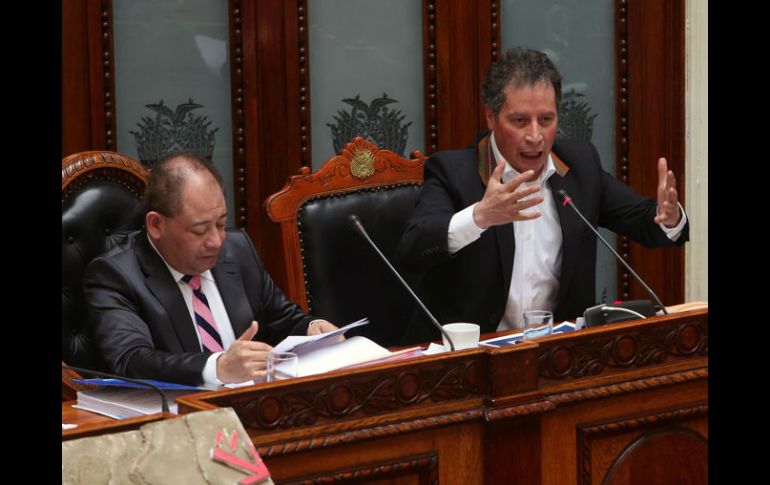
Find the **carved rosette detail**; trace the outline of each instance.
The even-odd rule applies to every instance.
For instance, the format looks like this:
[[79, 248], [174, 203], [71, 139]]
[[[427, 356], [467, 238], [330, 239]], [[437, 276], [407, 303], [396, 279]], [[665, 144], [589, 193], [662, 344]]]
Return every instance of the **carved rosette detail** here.
[[475, 362], [470, 361], [417, 372], [406, 371], [396, 374], [384, 375], [372, 380], [337, 383], [330, 386], [281, 394], [267, 394], [253, 400], [234, 406], [243, 423], [252, 428], [264, 430], [295, 428], [318, 423], [319, 419], [334, 420], [341, 417], [370, 416], [391, 412], [429, 400], [436, 402], [456, 400], [481, 394], [479, 369]]
[[698, 325], [688, 323], [679, 325], [660, 327], [638, 334], [618, 335], [579, 342], [569, 347], [559, 346], [548, 349], [539, 356], [539, 372], [541, 377], [551, 379], [580, 378], [600, 374], [607, 368], [643, 367], [664, 362], [669, 358], [708, 354], [708, 332], [706, 323]]

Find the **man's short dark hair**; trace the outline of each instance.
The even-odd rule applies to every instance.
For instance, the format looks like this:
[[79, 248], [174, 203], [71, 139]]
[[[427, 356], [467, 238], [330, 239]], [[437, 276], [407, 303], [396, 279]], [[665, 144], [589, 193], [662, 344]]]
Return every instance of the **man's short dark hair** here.
[[515, 87], [534, 86], [539, 83], [544, 82], [552, 86], [555, 93], [557, 110], [561, 100], [561, 76], [552, 61], [542, 52], [526, 48], [516, 47], [506, 51], [498, 62], [491, 65], [484, 82], [482, 92], [483, 99], [496, 118], [505, 100], [505, 87], [511, 85]]
[[175, 152], [167, 155], [157, 162], [151, 169], [143, 199], [146, 212], [154, 211], [169, 217], [177, 216], [182, 210], [181, 203], [181, 191], [185, 181], [192, 173], [201, 172], [207, 172], [211, 174], [224, 194], [224, 187], [221, 175], [209, 160], [194, 152]]

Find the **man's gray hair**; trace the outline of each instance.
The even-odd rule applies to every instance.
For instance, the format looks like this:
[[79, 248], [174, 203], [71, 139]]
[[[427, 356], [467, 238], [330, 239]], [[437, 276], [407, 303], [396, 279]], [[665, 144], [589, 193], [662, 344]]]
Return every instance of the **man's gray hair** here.
[[555, 94], [557, 111], [561, 100], [561, 76], [552, 61], [542, 52], [520, 47], [515, 47], [506, 51], [498, 62], [492, 64], [483, 83], [482, 94], [483, 99], [496, 118], [505, 100], [505, 89], [509, 84], [515, 87], [534, 86], [542, 82], [549, 84], [553, 87]]

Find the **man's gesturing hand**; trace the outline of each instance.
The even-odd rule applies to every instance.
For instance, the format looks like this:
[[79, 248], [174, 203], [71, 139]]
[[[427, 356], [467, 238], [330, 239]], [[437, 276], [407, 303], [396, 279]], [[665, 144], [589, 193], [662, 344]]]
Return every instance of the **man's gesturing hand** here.
[[255, 379], [263, 379], [266, 375], [266, 362], [267, 354], [272, 350], [271, 346], [261, 342], [252, 341], [258, 330], [258, 321], [252, 321], [251, 326], [231, 345], [229, 349], [219, 356], [217, 363], [217, 378], [224, 383], [237, 383]]
[[508, 223], [515, 221], [530, 220], [542, 216], [539, 211], [523, 212], [523, 210], [538, 204], [544, 200], [541, 194], [527, 198], [527, 197], [540, 191], [540, 185], [523, 186], [524, 182], [528, 182], [535, 179], [535, 171], [529, 170], [512, 179], [505, 183], [500, 182], [504, 171], [505, 162], [501, 160], [488, 180], [486, 190], [482, 200], [477, 203], [473, 211], [473, 219], [477, 226], [484, 229], [490, 226]]

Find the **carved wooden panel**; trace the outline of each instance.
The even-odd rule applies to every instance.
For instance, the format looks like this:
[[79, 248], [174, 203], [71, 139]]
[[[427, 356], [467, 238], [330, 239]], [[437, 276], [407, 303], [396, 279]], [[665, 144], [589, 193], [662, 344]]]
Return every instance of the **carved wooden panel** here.
[[415, 456], [409, 456], [394, 460], [341, 470], [336, 470], [324, 474], [287, 480], [277, 480], [276, 484], [297, 485], [308, 485], [360, 483], [405, 477], [411, 475], [417, 480], [413, 482], [422, 485], [431, 485], [438, 484], [439, 460], [438, 454], [434, 453]]
[[546, 379], [577, 379], [606, 372], [607, 368], [617, 369], [636, 368], [659, 364], [668, 360], [695, 355], [708, 355], [708, 321], [693, 322], [689, 321], [680, 321], [668, 325], [648, 328], [640, 332], [631, 332], [627, 334], [609, 335], [577, 341], [568, 346], [556, 346], [545, 349], [539, 356], [539, 374]]
[[425, 402], [437, 403], [481, 396], [483, 391], [483, 381], [479, 364], [471, 359], [421, 368], [414, 371], [406, 369], [391, 373], [382, 373], [342, 382], [321, 382], [298, 389], [277, 388], [229, 401], [247, 428], [263, 431], [295, 428], [338, 421], [344, 419], [381, 415], [420, 405]]
[[[405, 457], [435, 452], [440, 459], [441, 483], [576, 483], [601, 482], [611, 471], [616, 480], [636, 475], [635, 467], [644, 466], [663, 479], [678, 470], [672, 463], [694, 470], [689, 476], [697, 476], [708, 434], [707, 405], [708, 354], [700, 355], [699, 338], [670, 336], [673, 329], [697, 328], [707, 321], [707, 311], [702, 310], [554, 336], [501, 349], [483, 349], [431, 356], [337, 372], [333, 374], [210, 393], [179, 400], [181, 413], [213, 405], [234, 407], [260, 454], [276, 467], [277, 478], [309, 480], [320, 475], [331, 482], [347, 479], [380, 483], [416, 483], [415, 474], [383, 479], [368, 478], [381, 463], [406, 462]], [[496, 387], [498, 374], [506, 367], [516, 376], [539, 376], [539, 347], [572, 347], [568, 341], [611, 342], [615, 337], [648, 338], [652, 329], [658, 329], [657, 345], [667, 357], [636, 367], [629, 353], [619, 361], [607, 359], [597, 375], [585, 378], [545, 379], [546, 385], [524, 378], [528, 385], [517, 387], [511, 383]], [[451, 464], [458, 462], [480, 464], [484, 469], [455, 480]], [[664, 449], [677, 459], [668, 461], [655, 453]]]
[[578, 478], [581, 485], [596, 483], [624, 484], [635, 483], [706, 483], [707, 469], [708, 434], [707, 427], [708, 405], [704, 403], [693, 406], [663, 410], [656, 413], [617, 418], [578, 426], [577, 432], [578, 462]]

